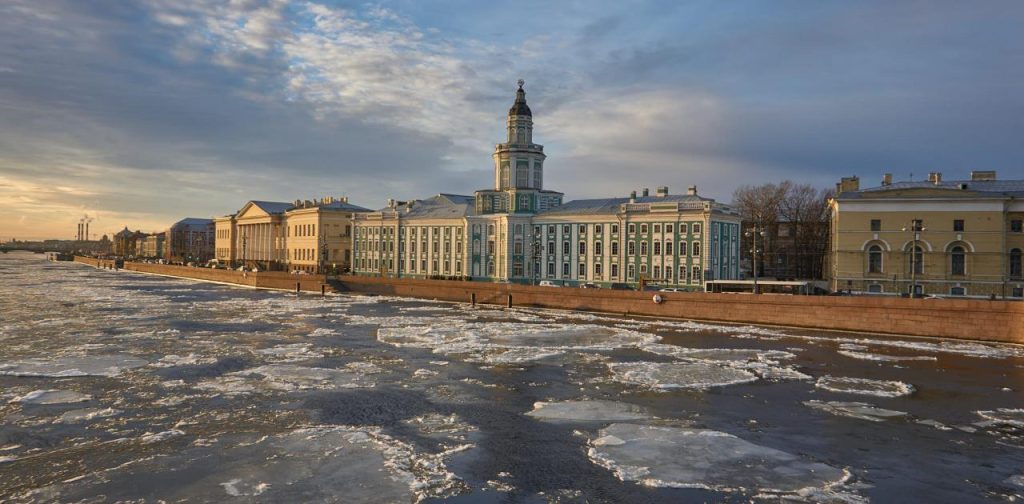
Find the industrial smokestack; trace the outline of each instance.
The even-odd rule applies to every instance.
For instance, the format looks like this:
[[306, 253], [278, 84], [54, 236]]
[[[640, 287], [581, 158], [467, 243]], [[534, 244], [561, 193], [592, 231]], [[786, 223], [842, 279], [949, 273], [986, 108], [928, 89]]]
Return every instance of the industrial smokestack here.
[[85, 225], [85, 230], [84, 241], [88, 241], [89, 239], [89, 224], [87, 221]]

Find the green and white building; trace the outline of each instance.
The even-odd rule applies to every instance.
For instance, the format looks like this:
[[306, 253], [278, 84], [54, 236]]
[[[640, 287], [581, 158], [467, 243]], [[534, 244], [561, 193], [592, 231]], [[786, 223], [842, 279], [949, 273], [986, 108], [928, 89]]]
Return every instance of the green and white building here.
[[724, 205], [698, 195], [694, 185], [683, 195], [670, 195], [667, 187], [659, 187], [652, 197], [645, 188], [638, 197], [635, 191], [628, 197], [580, 200], [563, 203], [563, 193], [543, 189], [543, 146], [533, 142], [533, 120], [521, 82], [508, 116], [506, 142], [497, 144], [494, 154], [494, 188], [476, 191], [474, 196], [443, 194], [421, 200], [403, 201], [389, 200], [387, 208], [353, 217], [353, 270], [355, 274], [407, 278], [468, 278], [474, 280], [525, 283], [547, 280], [563, 285], [633, 283], [645, 280], [667, 286], [702, 288], [706, 280], [739, 278], [740, 216]]

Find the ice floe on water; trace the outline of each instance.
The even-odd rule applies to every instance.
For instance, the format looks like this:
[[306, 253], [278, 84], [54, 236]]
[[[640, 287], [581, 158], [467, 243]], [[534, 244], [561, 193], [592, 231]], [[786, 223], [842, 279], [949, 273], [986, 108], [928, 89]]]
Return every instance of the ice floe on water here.
[[912, 394], [915, 390], [913, 385], [898, 381], [878, 380], [848, 377], [838, 377], [828, 375], [819, 377], [815, 384], [817, 388], [833, 392], [847, 393], [885, 397], [898, 397]]
[[171, 354], [163, 357], [150, 365], [154, 367], [173, 367], [212, 364], [218, 360], [213, 357], [196, 355], [195, 353], [189, 353], [188, 355], [182, 356]]
[[988, 423], [994, 425], [1004, 425], [1019, 428], [1024, 428], [1024, 409], [999, 408], [995, 410], [989, 410], [977, 411], [976, 414], [983, 418]]
[[509, 322], [472, 322], [450, 325], [433, 325], [400, 328], [382, 327], [377, 330], [378, 341], [398, 347], [430, 348], [436, 354], [462, 357], [466, 361], [491, 365], [519, 365], [558, 356], [568, 351], [598, 351], [638, 347], [658, 341], [660, 336], [625, 329], [589, 324], [574, 325]]
[[85, 422], [119, 415], [122, 411], [111, 408], [85, 408], [83, 409], [78, 409], [65, 412], [61, 416], [54, 420], [54, 423], [72, 424]]
[[182, 436], [186, 433], [178, 429], [174, 429], [155, 433], [146, 433], [140, 437], [140, 441], [144, 444], [150, 444], [165, 441], [177, 437]]
[[934, 356], [909, 356], [891, 355], [856, 351], [852, 350], [838, 350], [837, 353], [854, 359], [885, 362], [912, 361], [935, 361], [938, 359]]
[[589, 457], [593, 462], [614, 472], [619, 479], [654, 487], [699, 488], [727, 492], [766, 492], [795, 493], [808, 488], [827, 489], [845, 482], [849, 476], [845, 470], [805, 459], [786, 452], [754, 444], [727, 433], [710, 430], [615, 423], [599, 431], [598, 437], [590, 442]]
[[526, 415], [543, 420], [552, 421], [579, 421], [620, 422], [642, 420], [653, 418], [645, 408], [627, 403], [603, 400], [580, 400], [578, 401], [546, 402], [536, 402], [532, 411], [526, 413]]
[[791, 365], [783, 365], [778, 361], [791, 359], [797, 357], [792, 352], [777, 350], [714, 348], [693, 348], [657, 343], [642, 345], [642, 350], [661, 355], [669, 356], [685, 361], [716, 363], [721, 365], [750, 371], [767, 380], [777, 381], [788, 380], [807, 380], [813, 377], [801, 372]]
[[288, 364], [272, 364], [230, 373], [220, 377], [198, 383], [195, 387], [204, 391], [221, 393], [225, 395], [238, 395], [264, 391], [290, 391], [314, 389], [339, 389], [373, 387], [374, 381], [366, 377], [368, 373], [364, 370], [306, 367]]
[[312, 344], [308, 343], [294, 343], [274, 346], [269, 348], [258, 349], [254, 351], [269, 361], [283, 363], [300, 361], [323, 357], [323, 352], [312, 350]]
[[[428, 498], [451, 496], [464, 490], [464, 483], [447, 469], [444, 458], [453, 452], [424, 453], [371, 427], [325, 426], [298, 429], [271, 436], [253, 437], [230, 436], [159, 457], [152, 457], [39, 489], [22, 496], [25, 500], [75, 502], [101, 495], [112, 501], [144, 500], [176, 502], [201, 496], [201, 500], [219, 501], [242, 496], [249, 502], [344, 502], [348, 503], [417, 502]], [[143, 488], [136, 484], [140, 477], [146, 479]]]
[[36, 390], [10, 400], [11, 403], [34, 404], [40, 405], [63, 404], [75, 403], [88, 401], [92, 398], [90, 395], [72, 391], [60, 390]]
[[803, 402], [803, 404], [813, 409], [826, 412], [835, 415], [877, 422], [879, 422], [889, 419], [906, 417], [908, 414], [905, 412], [880, 408], [870, 404], [861, 402], [850, 402], [830, 401], [811, 400]]
[[70, 377], [97, 376], [114, 377], [127, 370], [147, 365], [148, 361], [129, 355], [106, 355], [85, 356], [77, 357], [62, 357], [54, 359], [35, 358], [0, 364], [0, 375], [6, 375], [26, 377]]
[[698, 362], [677, 362], [665, 363], [643, 362], [627, 362], [625, 363], [606, 363], [613, 375], [613, 379], [622, 383], [638, 385], [655, 390], [664, 390], [684, 388], [693, 389], [703, 389], [752, 382], [759, 378], [746, 370]]

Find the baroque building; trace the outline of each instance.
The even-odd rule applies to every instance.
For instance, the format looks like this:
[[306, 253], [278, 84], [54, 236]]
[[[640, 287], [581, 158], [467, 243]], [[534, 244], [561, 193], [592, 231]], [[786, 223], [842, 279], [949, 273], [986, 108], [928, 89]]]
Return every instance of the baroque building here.
[[453, 278], [524, 283], [546, 280], [562, 285], [627, 283], [647, 280], [678, 287], [702, 288], [705, 280], [739, 278], [740, 216], [727, 207], [698, 195], [694, 186], [684, 195], [669, 195], [667, 187], [659, 188], [653, 197], [646, 190], [639, 196], [571, 201], [563, 204], [563, 193], [544, 188], [544, 150], [534, 139], [534, 123], [521, 80], [507, 117], [505, 141], [494, 148], [494, 188], [478, 190], [472, 195], [440, 194], [430, 198], [407, 201], [390, 200], [384, 209], [353, 216], [353, 270], [356, 274], [408, 278]]
[[893, 182], [891, 175], [885, 175], [880, 186], [861, 189], [858, 177], [844, 178], [837, 186], [836, 196], [831, 200], [830, 274], [832, 289], [862, 293], [985, 297], [1024, 298], [1024, 276], [1021, 263], [1024, 246], [1024, 180], [998, 180], [994, 171], [973, 171], [969, 180], [943, 180], [941, 173], [931, 173], [926, 181]]

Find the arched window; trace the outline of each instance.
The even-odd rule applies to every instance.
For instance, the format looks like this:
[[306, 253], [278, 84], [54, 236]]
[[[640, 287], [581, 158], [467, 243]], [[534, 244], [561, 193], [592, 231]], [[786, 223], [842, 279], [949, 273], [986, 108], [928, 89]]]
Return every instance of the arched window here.
[[907, 253], [908, 261], [908, 267], [907, 271], [916, 274], [923, 274], [923, 249], [919, 246], [912, 247], [913, 252], [911, 253], [909, 248]]
[[1021, 279], [1024, 274], [1022, 271], [1022, 249], [1014, 249], [1010, 251], [1009, 266], [1009, 273], [1011, 278], [1016, 279]]
[[872, 245], [868, 250], [868, 273], [882, 273], [882, 248], [878, 245]]
[[965, 275], [966, 273], [965, 249], [963, 247], [958, 245], [953, 247], [950, 251], [950, 275]]

